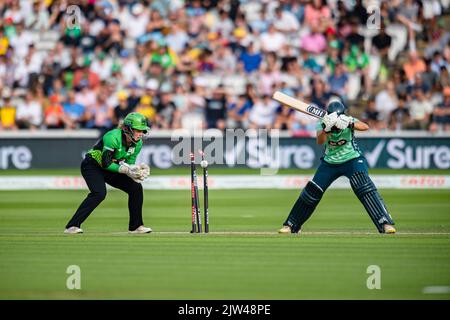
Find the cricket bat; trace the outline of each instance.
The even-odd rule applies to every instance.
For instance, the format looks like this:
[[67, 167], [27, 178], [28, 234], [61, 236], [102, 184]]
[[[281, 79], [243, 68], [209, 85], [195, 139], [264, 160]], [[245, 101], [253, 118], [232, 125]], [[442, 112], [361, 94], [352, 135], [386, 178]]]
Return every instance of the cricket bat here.
[[272, 98], [277, 101], [291, 108], [319, 119], [322, 119], [327, 113], [326, 111], [316, 105], [307, 103], [292, 97], [279, 91], [277, 91], [273, 94]]

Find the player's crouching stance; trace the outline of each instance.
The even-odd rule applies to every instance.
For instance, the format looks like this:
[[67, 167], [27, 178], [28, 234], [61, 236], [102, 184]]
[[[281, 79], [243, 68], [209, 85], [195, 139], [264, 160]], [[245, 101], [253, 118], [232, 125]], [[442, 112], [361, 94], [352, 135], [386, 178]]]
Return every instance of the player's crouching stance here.
[[352, 117], [345, 115], [346, 108], [340, 101], [333, 101], [327, 105], [327, 113], [317, 125], [317, 144], [325, 144], [325, 153], [317, 170], [312, 180], [308, 182], [283, 225], [278, 233], [298, 233], [303, 225], [311, 215], [320, 201], [327, 188], [339, 177], [343, 175], [349, 178], [352, 189], [363, 205], [380, 233], [395, 233], [394, 222], [389, 214], [383, 201], [373, 182], [368, 175], [368, 166], [366, 160], [358, 149], [354, 140], [354, 130], [365, 131], [369, 129], [368, 125]]
[[106, 197], [106, 183], [127, 193], [128, 197], [129, 219], [129, 233], [150, 233], [152, 229], [144, 226], [142, 215], [143, 195], [142, 182], [150, 175], [150, 169], [146, 164], [135, 165], [136, 159], [142, 147], [142, 138], [150, 129], [144, 115], [135, 112], [127, 115], [120, 127], [107, 132], [86, 155], [81, 164], [81, 172], [90, 192], [66, 226], [65, 233], [71, 234], [82, 233], [81, 225], [91, 213]]

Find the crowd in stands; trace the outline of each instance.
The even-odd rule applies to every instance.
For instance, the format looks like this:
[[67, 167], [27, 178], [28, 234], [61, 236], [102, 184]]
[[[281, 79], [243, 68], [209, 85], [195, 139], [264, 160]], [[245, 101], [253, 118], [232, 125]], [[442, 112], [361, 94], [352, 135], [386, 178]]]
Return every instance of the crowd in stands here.
[[309, 135], [315, 131], [315, 119], [281, 106], [270, 98], [277, 89], [325, 108], [329, 99], [340, 99], [349, 107], [350, 113], [367, 122], [374, 130], [428, 130], [434, 132], [450, 131], [450, 31], [449, 0], [355, 0], [282, 0], [278, 1], [226, 0], [143, 0], [47, 0], [43, 1], [5, 0], [0, 2], [0, 130], [28, 130], [93, 128], [104, 130], [114, 127], [130, 112], [137, 111], [148, 117], [153, 129], [238, 128], [275, 128], [289, 130], [295, 135]]

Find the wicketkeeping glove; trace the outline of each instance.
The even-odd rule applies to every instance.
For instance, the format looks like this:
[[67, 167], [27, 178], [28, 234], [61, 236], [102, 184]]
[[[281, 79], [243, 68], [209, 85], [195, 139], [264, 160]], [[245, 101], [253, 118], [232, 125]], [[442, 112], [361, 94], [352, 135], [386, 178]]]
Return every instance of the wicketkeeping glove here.
[[145, 180], [150, 174], [150, 168], [147, 164], [143, 164], [143, 163], [138, 165], [141, 175], [141, 177]]
[[353, 118], [342, 114], [343, 115], [340, 115], [336, 121], [335, 125], [338, 129], [342, 130], [353, 125]]
[[336, 112], [334, 112], [330, 114], [326, 114], [322, 119], [322, 126], [324, 131], [328, 133], [329, 131], [330, 133], [333, 126], [334, 126], [338, 118], [338, 116]]
[[142, 174], [139, 166], [134, 165], [130, 165], [124, 162], [120, 164], [119, 169], [119, 173], [125, 174], [138, 183], [141, 183], [145, 180], [142, 178]]

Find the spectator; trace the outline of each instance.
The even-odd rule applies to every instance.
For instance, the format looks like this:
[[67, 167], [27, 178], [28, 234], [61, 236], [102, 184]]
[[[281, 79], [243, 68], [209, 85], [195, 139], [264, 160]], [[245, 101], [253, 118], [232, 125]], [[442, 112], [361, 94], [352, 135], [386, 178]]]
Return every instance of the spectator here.
[[149, 95], [145, 95], [141, 97], [140, 102], [137, 106], [135, 111], [140, 113], [144, 115], [151, 122], [155, 122], [156, 115], [156, 111], [154, 106], [152, 104], [152, 99]]
[[27, 91], [25, 96], [25, 100], [19, 103], [17, 107], [16, 118], [16, 124], [19, 129], [30, 129], [34, 130], [40, 127], [43, 120], [42, 104], [37, 97], [36, 99], [35, 93], [31, 91]]
[[270, 25], [269, 26], [268, 31], [263, 33], [261, 36], [261, 41], [262, 51], [266, 53], [271, 52], [276, 52], [280, 50], [286, 43], [286, 38], [283, 33], [280, 32], [276, 30], [275, 26], [272, 24]]
[[424, 130], [428, 129], [428, 126], [430, 122], [430, 117], [433, 111], [433, 106], [431, 102], [426, 97], [423, 91], [420, 87], [415, 87], [413, 93], [413, 99], [409, 103], [409, 108], [411, 116], [411, 122], [407, 128], [409, 129]]
[[262, 93], [264, 95], [271, 95], [273, 90], [274, 85], [277, 85], [281, 80], [281, 75], [279, 71], [274, 69], [272, 69], [267, 65], [261, 64], [259, 77], [258, 84], [258, 91]]
[[2, 27], [0, 27], [0, 56], [5, 56], [8, 50], [9, 44], [9, 40], [7, 36], [6, 36]]
[[86, 110], [86, 120], [87, 118], [86, 127], [88, 128], [92, 128], [99, 129], [102, 133], [110, 129], [112, 124], [109, 115], [109, 109], [106, 102], [107, 98], [104, 94], [100, 93], [97, 97], [95, 102], [93, 106], [92, 106]]
[[406, 108], [406, 104], [405, 97], [400, 97], [398, 100], [397, 107], [390, 113], [389, 122], [389, 129], [398, 131], [399, 130], [403, 130], [407, 127], [411, 120], [409, 110]]
[[443, 95], [444, 93], [444, 99], [442, 103], [438, 104], [434, 110], [433, 115], [433, 119], [432, 123], [430, 127], [430, 131], [434, 132], [439, 131], [450, 131], [450, 86], [444, 90]]
[[234, 27], [233, 23], [229, 17], [228, 13], [224, 10], [223, 9], [219, 10], [219, 18], [216, 24], [213, 26], [212, 31], [215, 32], [219, 33], [223, 38], [229, 38], [234, 28]]
[[95, 91], [89, 88], [87, 82], [88, 81], [82, 81], [76, 89], [75, 98], [75, 102], [78, 104], [83, 105], [86, 109], [87, 110], [92, 108], [96, 102], [96, 95]]
[[188, 43], [189, 42], [189, 38], [185, 30], [182, 25], [178, 22], [177, 22], [173, 24], [172, 23], [169, 35], [166, 38], [167, 42], [172, 50], [176, 53], [179, 54], [185, 47]]
[[252, 107], [252, 100], [248, 99], [246, 94], [241, 94], [238, 98], [236, 102], [230, 103], [227, 112], [227, 119], [228, 117], [227, 127], [236, 128], [241, 128], [246, 129], [248, 126], [248, 119], [249, 113]]
[[378, 34], [372, 38], [372, 45], [376, 54], [380, 57], [381, 62], [382, 66], [386, 68], [389, 64], [388, 53], [391, 46], [392, 41], [392, 37], [386, 33], [386, 27], [384, 23], [382, 23]]
[[3, 92], [3, 99], [0, 110], [0, 129], [7, 130], [12, 130], [17, 129], [16, 122], [15, 124], [16, 112], [16, 108], [13, 104], [11, 100], [11, 95], [10, 97], [9, 89], [4, 89]]
[[393, 75], [393, 80], [396, 93], [398, 96], [402, 96], [407, 94], [408, 86], [408, 82], [406, 78], [406, 75], [403, 69], [395, 69]]
[[439, 86], [442, 88], [450, 87], [450, 74], [448, 69], [444, 67], [441, 67], [439, 79]]
[[304, 16], [305, 20], [305, 24], [310, 28], [316, 28], [320, 32], [324, 32], [328, 27], [332, 26], [331, 14], [331, 10], [329, 8], [325, 3], [325, 1], [321, 0], [313, 0], [312, 3], [306, 5], [305, 10]]
[[82, 24], [81, 35], [80, 34], [79, 44], [78, 48], [81, 48], [81, 52], [85, 55], [89, 55], [93, 53], [96, 46], [97, 46], [104, 52], [102, 45], [103, 41], [105, 41], [108, 36], [108, 31], [103, 22], [102, 21], [103, 29], [102, 27], [100, 33], [97, 37], [93, 35], [92, 29], [90, 23], [87, 22]]
[[145, 88], [145, 92], [140, 101], [141, 105], [143, 100], [142, 101], [143, 96], [148, 98], [144, 100], [147, 102], [148, 99], [148, 104], [146, 103], [145, 106], [150, 105], [154, 106], [159, 103], [158, 102], [158, 93], [160, 85], [160, 83], [155, 79], [149, 79], [146, 84]]
[[197, 71], [201, 73], [204, 72], [214, 72], [216, 67], [216, 66], [215, 62], [213, 58], [212, 51], [208, 49], [205, 49], [200, 55], [198, 61], [197, 67]]
[[395, 91], [395, 85], [393, 81], [388, 81], [384, 90], [380, 91], [375, 98], [375, 108], [379, 113], [380, 120], [386, 122], [389, 120], [389, 116], [393, 110], [397, 108], [397, 95]]
[[156, 9], [154, 9], [150, 11], [150, 18], [148, 23], [146, 27], [146, 33], [155, 34], [161, 34], [165, 28], [166, 26], [166, 22], [161, 15], [160, 11]]
[[206, 112], [205, 116], [206, 120], [206, 128], [217, 128], [223, 130], [225, 129], [226, 119], [227, 106], [227, 102], [226, 93], [222, 85], [214, 89], [212, 93], [211, 97], [205, 99], [205, 106]]
[[[144, 61], [142, 73], [147, 80], [147, 83], [151, 80], [156, 82], [158, 84], [158, 88], [161, 83], [163, 83], [167, 82], [169, 78], [169, 74], [165, 72], [161, 64], [155, 61], [152, 61], [151, 58], [147, 58], [149, 59], [145, 61], [149, 61], [150, 63], [146, 65], [146, 62]], [[171, 70], [171, 68], [168, 69]]]
[[310, 102], [324, 109], [328, 102], [331, 97], [331, 95], [323, 80], [319, 78], [315, 78], [312, 82], [312, 90]]
[[363, 80], [364, 86], [364, 92], [363, 99], [367, 100], [368, 96], [370, 96], [372, 92], [372, 80], [369, 74], [369, 57], [366, 53], [361, 50], [361, 48], [356, 45], [352, 45], [348, 53], [344, 57], [344, 62], [347, 68], [350, 73], [358, 73]]
[[164, 129], [172, 129], [174, 123], [175, 113], [177, 109], [172, 99], [171, 92], [170, 88], [163, 88], [161, 91], [161, 96], [159, 102], [156, 106], [156, 111], [157, 113], [155, 119], [155, 123], [159, 128]]
[[150, 62], [160, 64], [166, 73], [170, 74], [175, 65], [175, 58], [173, 53], [171, 53], [167, 44], [165, 40], [160, 40], [158, 44], [158, 49], [157, 51], [152, 53], [150, 57]]
[[60, 103], [60, 98], [56, 95], [52, 95], [49, 100], [50, 104], [45, 108], [44, 113], [44, 124], [47, 129], [63, 129], [64, 127], [69, 125], [69, 121], [65, 116], [63, 108]]
[[368, 15], [366, 7], [362, 4], [362, 0], [356, 0], [356, 2], [354, 6], [352, 12], [351, 10], [350, 16], [355, 18], [358, 19], [359, 19], [359, 24], [362, 25], [366, 25], [367, 19], [368, 19]]
[[36, 31], [43, 31], [48, 29], [50, 16], [46, 6], [46, 2], [34, 1], [31, 9], [28, 14], [24, 19], [26, 28]]
[[98, 87], [100, 83], [100, 79], [98, 75], [93, 71], [90, 69], [91, 63], [91, 59], [85, 56], [84, 61], [82, 67], [75, 72], [74, 75], [73, 84], [75, 87], [80, 86], [81, 82], [85, 83], [88, 86], [93, 89]]
[[387, 120], [384, 124], [380, 116], [380, 112], [377, 110], [376, 106], [375, 99], [370, 99], [368, 102], [367, 107], [362, 116], [362, 121], [363, 121], [368, 124], [371, 129], [374, 130], [379, 130], [385, 128], [387, 124]]
[[97, 56], [97, 57], [92, 63], [90, 69], [96, 74], [97, 74], [102, 81], [109, 79], [111, 77], [112, 65], [113, 61], [107, 57], [107, 55], [104, 51], [100, 51]]
[[275, 121], [276, 113], [279, 106], [276, 102], [272, 100], [270, 95], [264, 94], [261, 99], [257, 98], [250, 112], [249, 117], [249, 127], [253, 129], [270, 129], [273, 125]]
[[128, 92], [127, 104], [130, 109], [134, 109], [138, 104], [140, 100], [141, 96], [140, 97], [139, 90], [140, 88], [138, 84], [134, 81], [130, 83], [128, 87], [129, 93]]
[[216, 72], [227, 75], [235, 73], [237, 68], [237, 59], [228, 46], [219, 46], [215, 51], [213, 55], [213, 63], [215, 67]]
[[420, 80], [418, 81], [421, 82], [424, 89], [428, 89], [430, 91], [430, 95], [433, 90], [433, 89], [437, 89], [438, 80], [439, 78], [438, 74], [432, 71], [431, 66], [431, 62], [428, 58], [428, 60], [425, 60], [426, 64], [426, 70], [422, 73], [419, 76]]
[[250, 42], [246, 48], [242, 53], [239, 58], [240, 62], [244, 63], [243, 64], [244, 71], [248, 74], [258, 70], [262, 61], [262, 55], [260, 52], [256, 52], [254, 46], [253, 42]]
[[430, 69], [437, 75], [435, 76], [439, 76], [440, 74], [441, 67], [446, 67], [444, 68], [450, 69], [450, 63], [449, 61], [445, 61], [440, 52], [436, 51], [433, 55], [433, 60], [432, 58]]
[[326, 70], [327, 74], [331, 75], [334, 74], [335, 70], [335, 66], [342, 61], [340, 51], [340, 46], [338, 41], [334, 40], [329, 43], [328, 50], [328, 54], [326, 62]]
[[328, 81], [332, 94], [337, 95], [342, 99], [340, 100], [346, 101], [349, 89], [348, 86], [348, 76], [342, 63], [338, 63], [335, 69], [335, 73], [330, 76], [328, 80]]
[[259, 15], [253, 19], [250, 23], [251, 28], [257, 36], [267, 31], [272, 21], [270, 19], [267, 14], [267, 5], [263, 5], [263, 6], [259, 12]]
[[415, 74], [425, 72], [426, 68], [425, 62], [421, 59], [416, 51], [410, 51], [408, 61], [404, 63], [403, 68], [406, 75], [407, 80], [411, 83], [414, 83]]
[[182, 128], [192, 130], [206, 128], [205, 121], [205, 90], [199, 85], [193, 84], [191, 87], [190, 93], [188, 96], [188, 101], [187, 105], [188, 107], [187, 111], [181, 121]]
[[188, 26], [188, 33], [190, 36], [195, 38], [199, 35], [200, 31], [205, 19], [205, 15], [206, 11], [205, 10], [202, 6], [200, 0], [193, 0], [187, 8], [186, 13], [189, 18], [190, 22]]
[[85, 106], [76, 102], [75, 93], [74, 91], [69, 91], [66, 102], [63, 105], [64, 112], [66, 116], [70, 122], [70, 128], [74, 129], [82, 127], [86, 121]]
[[405, 25], [408, 29], [410, 36], [410, 40], [414, 41], [415, 37], [415, 32], [422, 31], [422, 27], [418, 19], [419, 15], [419, 5], [412, 0], [405, 0], [398, 8], [396, 17], [398, 21]]
[[325, 36], [319, 31], [319, 27], [315, 26], [311, 28], [311, 33], [304, 35], [301, 39], [301, 48], [307, 52], [315, 54], [319, 54], [324, 52], [327, 48], [327, 44]]
[[301, 50], [302, 58], [302, 64], [305, 69], [311, 71], [308, 73], [319, 74], [323, 71], [323, 66], [317, 62], [316, 58], [306, 50], [302, 49], [304, 50]]
[[14, 36], [10, 37], [10, 46], [14, 48], [14, 53], [17, 59], [24, 59], [28, 52], [31, 44], [35, 43], [34, 42], [33, 38], [29, 31], [24, 28], [24, 22], [18, 22], [16, 25], [16, 32]]
[[133, 112], [134, 107], [130, 107], [127, 100], [128, 97], [126, 92], [122, 90], [117, 93], [118, 103], [118, 105], [114, 108], [113, 112], [113, 116], [112, 123], [115, 126], [119, 125], [119, 124], [129, 113]]
[[285, 10], [280, 6], [279, 6], [275, 9], [274, 26], [278, 31], [288, 34], [293, 33], [299, 30], [300, 26], [300, 25], [295, 15], [290, 12]]
[[349, 48], [353, 46], [355, 46], [359, 48], [363, 47], [365, 38], [359, 33], [359, 25], [357, 20], [352, 20], [351, 25], [351, 29], [350, 33], [346, 36], [345, 40]]
[[[120, 52], [121, 76], [124, 85], [127, 85], [134, 81], [137, 82], [143, 82], [143, 76], [140, 69], [139, 64], [136, 60], [135, 57], [128, 52], [129, 51], [125, 49]], [[171, 68], [174, 66], [169, 63], [166, 67]]]
[[10, 1], [9, 6], [8, 6], [4, 9], [5, 11], [3, 12], [4, 16], [2, 16], [6, 19], [11, 19], [12, 22], [17, 24], [23, 22], [25, 18], [18, 1]]
[[126, 31], [127, 35], [135, 39], [138, 39], [145, 34], [146, 28], [149, 22], [149, 18], [148, 9], [138, 2], [133, 5], [131, 9], [131, 15], [132, 13], [131, 19], [132, 23], [127, 24], [127, 28]]
[[427, 98], [431, 98], [431, 92], [432, 86], [427, 83], [426, 84], [423, 80], [423, 75], [426, 73], [417, 73], [414, 78], [414, 82], [408, 86], [408, 91], [407, 89], [408, 95], [412, 95], [413, 92], [415, 87], [419, 87], [423, 92]]
[[290, 114], [291, 121], [291, 125], [290, 129], [294, 136], [299, 137], [310, 137], [315, 136], [316, 129], [316, 125], [317, 121], [314, 118], [300, 112], [292, 112], [292, 110]]
[[284, 130], [291, 130], [293, 126], [293, 116], [294, 110], [284, 105], [280, 105], [276, 111], [276, 115], [275, 119], [274, 126], [275, 129]]

